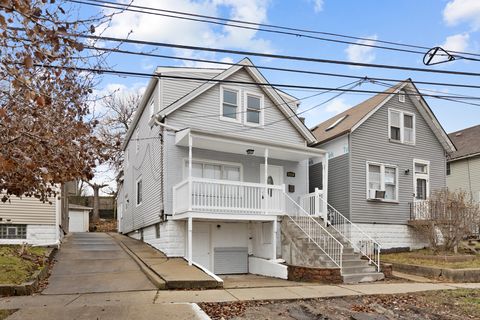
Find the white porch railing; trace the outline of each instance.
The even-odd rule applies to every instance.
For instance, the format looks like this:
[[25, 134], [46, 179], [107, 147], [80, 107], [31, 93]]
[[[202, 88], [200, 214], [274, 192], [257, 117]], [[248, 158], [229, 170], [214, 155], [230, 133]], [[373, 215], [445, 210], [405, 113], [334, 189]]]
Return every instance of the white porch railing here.
[[326, 205], [328, 214], [327, 215], [327, 225], [328, 225], [352, 245], [352, 247], [358, 251], [369, 260], [370, 263], [375, 265], [380, 272], [380, 255], [381, 247], [379, 243], [371, 237], [355, 224], [348, 219], [332, 206], [324, 199], [320, 196], [320, 201]]
[[173, 190], [174, 208], [174, 214], [185, 212], [191, 210], [196, 211], [230, 213], [253, 214], [280, 214], [284, 212], [284, 185], [270, 185], [223, 180], [216, 180], [196, 178], [190, 178], [176, 185]]
[[310, 213], [305, 210], [296, 202], [285, 193], [285, 214], [307, 235], [309, 240], [316, 244], [341, 270], [342, 266], [343, 246], [333, 235], [328, 232], [326, 228], [321, 225]]
[[427, 200], [420, 200], [414, 199], [414, 201], [409, 205], [411, 206], [410, 211], [410, 220], [430, 220], [435, 217], [432, 217], [432, 213], [430, 209], [430, 202]]
[[305, 211], [311, 215], [316, 216], [321, 216], [325, 221], [326, 217], [326, 207], [324, 203], [320, 201], [320, 198], [323, 198], [323, 191], [315, 187], [315, 191], [300, 197], [300, 205]]

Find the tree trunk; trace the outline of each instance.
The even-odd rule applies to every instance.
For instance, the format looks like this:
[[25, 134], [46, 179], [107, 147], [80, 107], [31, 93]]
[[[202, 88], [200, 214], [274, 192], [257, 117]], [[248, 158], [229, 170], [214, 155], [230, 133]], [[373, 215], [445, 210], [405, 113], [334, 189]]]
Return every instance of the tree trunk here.
[[93, 220], [94, 222], [98, 222], [100, 220], [99, 207], [99, 192], [100, 186], [95, 184], [95, 185], [92, 186], [94, 192], [93, 205]]

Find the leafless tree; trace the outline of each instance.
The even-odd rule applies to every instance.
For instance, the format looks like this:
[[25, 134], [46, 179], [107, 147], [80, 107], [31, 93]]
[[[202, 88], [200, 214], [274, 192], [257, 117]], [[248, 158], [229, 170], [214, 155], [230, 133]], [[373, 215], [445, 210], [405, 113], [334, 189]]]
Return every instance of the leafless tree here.
[[480, 211], [479, 204], [472, 199], [467, 192], [463, 191], [452, 192], [447, 190], [443, 190], [434, 193], [431, 198], [427, 201], [423, 207], [427, 212], [423, 215], [424, 219], [423, 223], [417, 223], [417, 228], [419, 228], [424, 236], [429, 240], [431, 248], [436, 251], [440, 249], [452, 252], [457, 252], [461, 241], [467, 237], [478, 231], [480, 223]]

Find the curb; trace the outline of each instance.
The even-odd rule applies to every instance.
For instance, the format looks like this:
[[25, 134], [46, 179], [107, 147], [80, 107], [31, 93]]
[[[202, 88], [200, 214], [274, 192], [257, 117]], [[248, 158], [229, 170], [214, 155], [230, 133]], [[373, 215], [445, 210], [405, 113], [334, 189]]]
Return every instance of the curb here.
[[137, 264], [140, 268], [141, 270], [147, 277], [157, 288], [162, 290], [167, 289], [166, 282], [165, 280], [152, 270], [132, 251], [121, 241], [110, 235], [110, 237], [114, 239], [114, 241], [118, 243], [122, 248]]

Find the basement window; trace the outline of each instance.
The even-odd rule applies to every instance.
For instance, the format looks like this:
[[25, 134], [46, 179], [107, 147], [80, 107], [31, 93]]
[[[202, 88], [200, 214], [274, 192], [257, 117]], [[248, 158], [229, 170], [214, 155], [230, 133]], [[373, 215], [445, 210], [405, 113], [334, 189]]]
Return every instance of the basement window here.
[[14, 224], [7, 224], [9, 225], [2, 224], [4, 225], [0, 225], [0, 239], [26, 239], [26, 225]]

